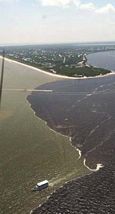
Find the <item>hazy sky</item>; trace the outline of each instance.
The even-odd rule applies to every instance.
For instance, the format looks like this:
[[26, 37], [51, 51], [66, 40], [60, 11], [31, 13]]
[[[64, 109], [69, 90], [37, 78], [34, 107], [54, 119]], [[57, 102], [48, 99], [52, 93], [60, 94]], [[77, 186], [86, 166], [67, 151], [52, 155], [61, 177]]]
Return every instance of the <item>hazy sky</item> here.
[[47, 43], [70, 42], [75, 42], [98, 41], [115, 41], [115, 0], [53, 0], [0, 0], [0, 44], [23, 43]]

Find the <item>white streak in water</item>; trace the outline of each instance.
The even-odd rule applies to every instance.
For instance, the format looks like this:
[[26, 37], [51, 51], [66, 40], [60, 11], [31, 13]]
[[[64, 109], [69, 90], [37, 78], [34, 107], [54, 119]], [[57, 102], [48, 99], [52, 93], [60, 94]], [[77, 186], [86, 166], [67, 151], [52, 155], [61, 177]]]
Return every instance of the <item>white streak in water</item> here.
[[3, 91], [16, 91], [29, 92], [43, 92], [52, 93], [54, 91], [52, 90], [47, 90], [33, 89], [25, 89], [21, 88], [23, 89], [3, 89]]
[[95, 172], [100, 171], [98, 170], [104, 167], [104, 165], [99, 163], [99, 165], [98, 163], [96, 169], [91, 169], [90, 167], [86, 165], [86, 159], [84, 159], [84, 163], [83, 161], [85, 167], [89, 170], [93, 172]]
[[81, 158], [82, 154], [81, 150], [77, 148], [74, 146], [73, 147], [72, 141], [72, 137], [69, 137], [69, 141], [71, 142], [71, 146], [77, 151], [79, 155], [78, 160]]
[[76, 150], [78, 151], [79, 155], [78, 161], [80, 159], [82, 155], [81, 150], [77, 148]]

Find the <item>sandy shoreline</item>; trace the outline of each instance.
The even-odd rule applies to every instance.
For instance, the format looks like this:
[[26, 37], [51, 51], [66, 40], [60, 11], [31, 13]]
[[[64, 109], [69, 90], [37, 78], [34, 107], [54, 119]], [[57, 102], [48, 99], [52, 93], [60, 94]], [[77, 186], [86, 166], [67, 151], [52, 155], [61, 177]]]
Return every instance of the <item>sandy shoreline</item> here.
[[[72, 77], [56, 74], [54, 74], [47, 71], [43, 70], [39, 68], [37, 68], [33, 66], [22, 63], [15, 60], [10, 59], [6, 57], [5, 56], [5, 60], [11, 63], [15, 63], [19, 65], [21, 65], [28, 68], [38, 71], [41, 73], [43, 73], [50, 76], [55, 77], [62, 79], [74, 79], [78, 80], [76, 79], [81, 80], [91, 79], [104, 77], [112, 75], [115, 75], [115, 72], [113, 71], [110, 72], [110, 73], [103, 75], [99, 75], [91, 77], [85, 77], [87, 76], [81, 77]], [[2, 59], [2, 56], [0, 56], [0, 59]]]

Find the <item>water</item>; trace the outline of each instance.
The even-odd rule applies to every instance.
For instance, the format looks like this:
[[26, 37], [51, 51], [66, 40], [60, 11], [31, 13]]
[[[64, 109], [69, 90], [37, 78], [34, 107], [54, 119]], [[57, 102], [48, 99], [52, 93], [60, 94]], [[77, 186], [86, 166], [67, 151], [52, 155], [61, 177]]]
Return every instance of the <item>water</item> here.
[[105, 52], [101, 52], [90, 54], [86, 57], [88, 58], [88, 63], [94, 66], [107, 69], [110, 70], [115, 71], [115, 51], [107, 51]]
[[[111, 76], [99, 78], [83, 80], [61, 80], [57, 77], [53, 77], [21, 65], [10, 62], [5, 62], [5, 68], [4, 89], [31, 89], [36, 88], [54, 90], [54, 94], [33, 92], [31, 96], [36, 95], [37, 107], [44, 107], [37, 112], [38, 117], [36, 117], [27, 100], [29, 94], [26, 90], [22, 91], [3, 91], [2, 101], [2, 105], [0, 113], [0, 181], [1, 185], [0, 194], [1, 199], [0, 210], [0, 214], [6, 214], [19, 213], [23, 214], [28, 213], [33, 208], [37, 207], [40, 203], [45, 201], [47, 196], [54, 190], [73, 178], [83, 175], [89, 172], [83, 165], [83, 159], [78, 160], [78, 153], [71, 145], [67, 137], [60, 135], [60, 125], [64, 122], [70, 126], [74, 124], [75, 128], [72, 133], [72, 129], [68, 129], [66, 134], [75, 134], [77, 129], [77, 135], [75, 135], [74, 144], [78, 143], [80, 147], [84, 141], [83, 153], [86, 154], [90, 147], [91, 152], [88, 154], [89, 160], [93, 160], [94, 163], [100, 163], [102, 160], [101, 145], [97, 147], [96, 152], [92, 154], [94, 146], [99, 142], [105, 140], [106, 143], [109, 135], [113, 137], [114, 129], [115, 126], [114, 121], [115, 110], [114, 106], [115, 76]], [[31, 192], [31, 188], [38, 182], [47, 178], [50, 182], [50, 188], [40, 194]], [[57, 132], [52, 131], [40, 117], [49, 122], [47, 117], [43, 118], [44, 114], [48, 108], [54, 121], [58, 123]], [[112, 156], [108, 150], [104, 157], [105, 159], [109, 153], [111, 158]], [[113, 148], [110, 147], [110, 151], [114, 151]], [[113, 117], [112, 121], [109, 116], [109, 115]], [[92, 163], [89, 167], [93, 167]], [[69, 119], [68, 121], [64, 118]], [[104, 135], [100, 133], [105, 133]]]
[[[115, 213], [115, 191], [114, 193], [115, 185], [114, 179], [115, 165], [115, 74], [105, 76], [96, 78], [76, 80], [66, 80], [45, 84], [37, 88], [45, 90], [52, 89], [52, 93], [47, 94], [43, 92], [39, 93], [34, 91], [28, 98], [37, 116], [47, 121], [50, 127], [57, 131], [71, 136], [72, 144], [82, 151], [82, 158], [84, 158], [84, 163], [88, 169], [94, 172], [89, 176], [85, 176], [81, 179], [69, 183], [55, 193], [42, 207], [38, 208], [38, 213], [47, 213], [47, 210], [50, 206], [50, 213], [63, 213], [66, 208], [69, 210], [69, 213], [109, 213]], [[102, 168], [99, 172], [95, 172], [100, 168]], [[101, 199], [101, 208], [99, 205]]]
[[[19, 213], [23, 214], [28, 213], [31, 209], [36, 207], [45, 200], [48, 195], [54, 190], [62, 185], [67, 181], [77, 176], [81, 176], [89, 171], [83, 166], [83, 160], [78, 160], [79, 155], [71, 145], [68, 138], [57, 133], [48, 128], [45, 122], [36, 117], [26, 98], [29, 94], [26, 90], [22, 91], [3, 91], [2, 100], [2, 104], [0, 112], [0, 185], [1, 183], [0, 192], [0, 214], [6, 214]], [[3, 89], [31, 89], [49, 82], [57, 81], [60, 79], [39, 72], [30, 68], [10, 62], [5, 62], [5, 72]], [[44, 191], [40, 194], [31, 192], [31, 188], [38, 182], [45, 179], [48, 179], [51, 185], [49, 190]]]

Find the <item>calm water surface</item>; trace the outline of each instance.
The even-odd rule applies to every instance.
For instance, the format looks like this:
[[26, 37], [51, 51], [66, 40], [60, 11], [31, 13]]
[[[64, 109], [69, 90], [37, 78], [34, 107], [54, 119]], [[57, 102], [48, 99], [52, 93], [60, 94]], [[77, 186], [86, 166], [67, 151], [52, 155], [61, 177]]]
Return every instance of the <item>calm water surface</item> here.
[[110, 70], [115, 71], [115, 51], [108, 51], [106, 52], [101, 52], [90, 54], [87, 56], [88, 60], [88, 63], [94, 66], [107, 69]]

